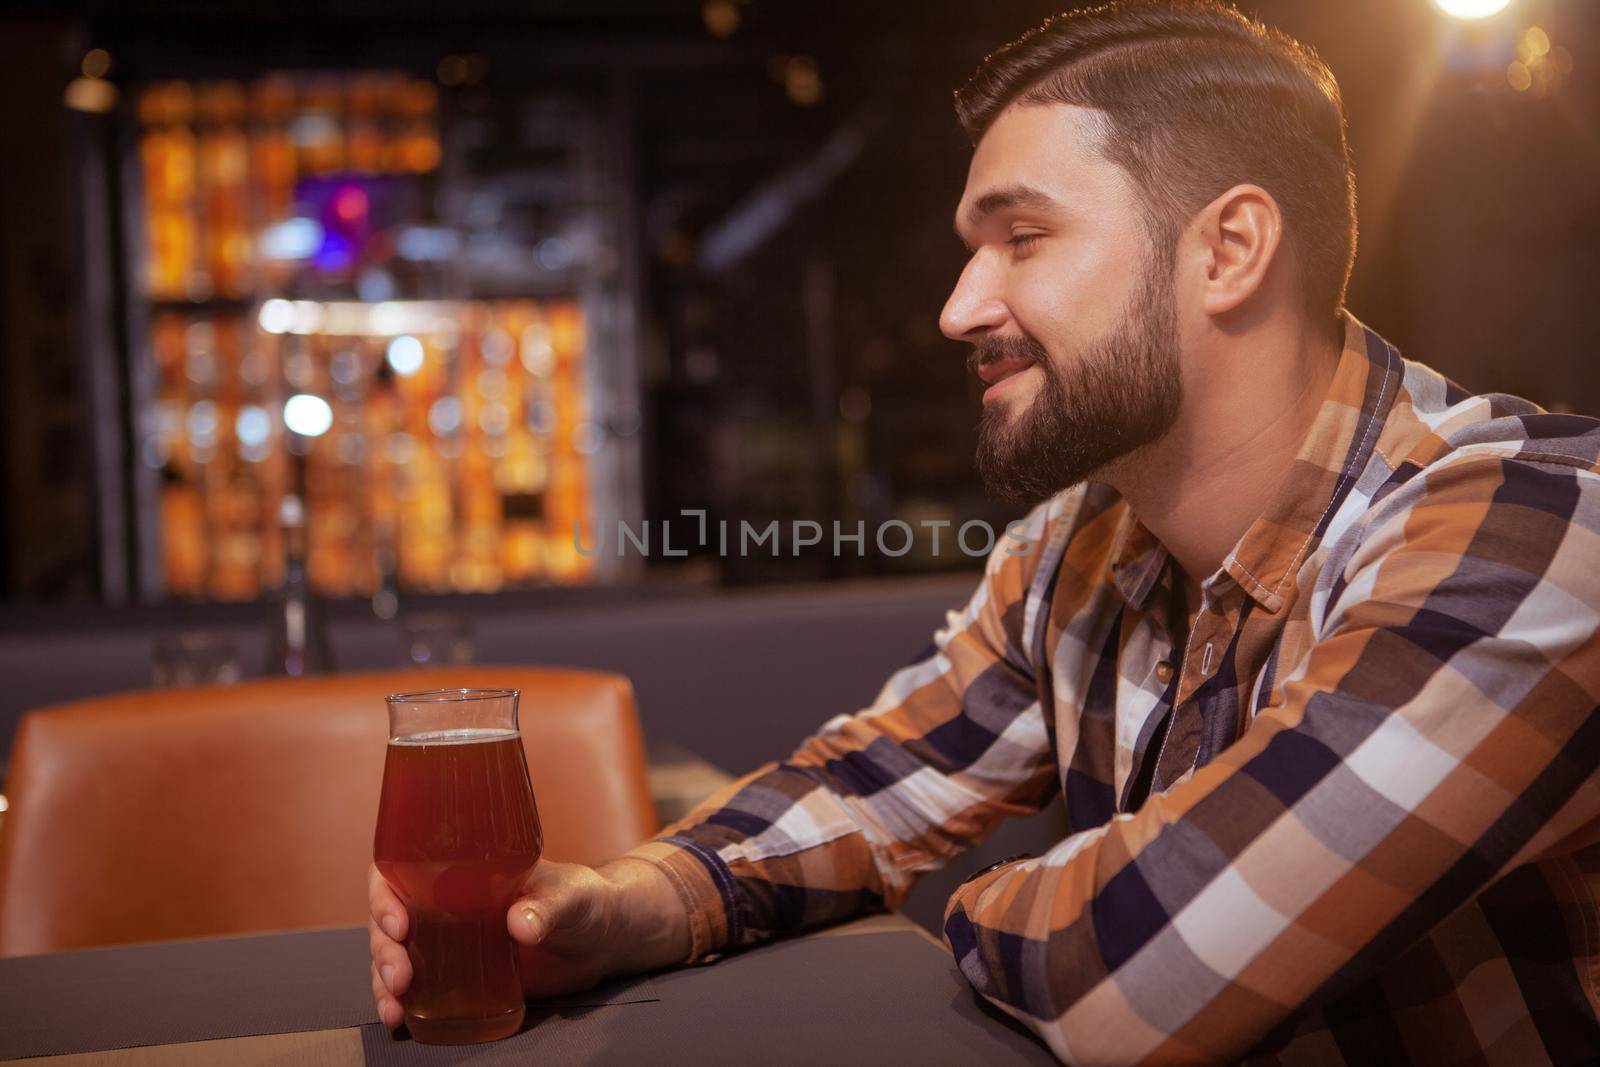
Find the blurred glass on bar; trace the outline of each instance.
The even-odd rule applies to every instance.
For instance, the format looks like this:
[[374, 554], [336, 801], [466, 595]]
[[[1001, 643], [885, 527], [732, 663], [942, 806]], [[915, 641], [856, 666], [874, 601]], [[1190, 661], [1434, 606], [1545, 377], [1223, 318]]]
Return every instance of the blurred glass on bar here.
[[158, 639], [152, 648], [151, 684], [159, 688], [167, 688], [232, 684], [242, 678], [239, 652], [231, 638], [209, 632], [192, 631]]
[[409, 613], [401, 619], [405, 662], [418, 667], [462, 666], [473, 663], [475, 649], [469, 616], [441, 612]]

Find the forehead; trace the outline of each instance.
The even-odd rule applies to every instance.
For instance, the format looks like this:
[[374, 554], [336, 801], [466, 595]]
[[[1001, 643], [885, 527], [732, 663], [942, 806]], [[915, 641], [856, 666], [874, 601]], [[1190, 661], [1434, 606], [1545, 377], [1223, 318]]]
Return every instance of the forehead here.
[[1022, 185], [1037, 189], [1068, 205], [1088, 203], [1103, 209], [1125, 200], [1131, 192], [1122, 169], [1103, 157], [1097, 149], [1100, 127], [1096, 113], [1083, 107], [1063, 104], [1012, 105], [1004, 109], [980, 140], [970, 162], [967, 181], [958, 215], [958, 223], [982, 195], [995, 188]]

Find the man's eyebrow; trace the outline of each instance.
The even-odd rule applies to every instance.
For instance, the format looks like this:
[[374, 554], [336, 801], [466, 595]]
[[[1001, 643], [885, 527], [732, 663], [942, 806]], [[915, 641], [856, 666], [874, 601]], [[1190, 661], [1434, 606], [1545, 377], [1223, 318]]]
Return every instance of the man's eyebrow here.
[[[975, 200], [967, 212], [965, 220], [969, 228], [975, 228], [991, 215], [1010, 208], [1020, 208], [1056, 212], [1062, 210], [1063, 204], [1042, 191], [1026, 185], [1015, 184], [990, 190]], [[955, 225], [956, 235], [964, 240], [959, 218]]]

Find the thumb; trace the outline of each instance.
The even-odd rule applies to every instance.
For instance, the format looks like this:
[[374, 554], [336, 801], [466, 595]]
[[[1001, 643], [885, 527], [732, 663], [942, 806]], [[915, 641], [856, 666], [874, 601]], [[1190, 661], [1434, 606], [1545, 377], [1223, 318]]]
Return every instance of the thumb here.
[[515, 940], [530, 947], [540, 944], [554, 932], [566, 926], [581, 923], [591, 911], [590, 895], [584, 892], [584, 879], [566, 877], [566, 865], [541, 863], [532, 878], [527, 893], [512, 904], [507, 917], [508, 930]]
[[508, 919], [508, 928], [513, 938], [524, 945], [534, 946], [544, 941], [553, 925], [547, 914], [550, 909], [548, 905], [541, 906], [540, 902], [531, 897], [524, 897], [512, 906]]

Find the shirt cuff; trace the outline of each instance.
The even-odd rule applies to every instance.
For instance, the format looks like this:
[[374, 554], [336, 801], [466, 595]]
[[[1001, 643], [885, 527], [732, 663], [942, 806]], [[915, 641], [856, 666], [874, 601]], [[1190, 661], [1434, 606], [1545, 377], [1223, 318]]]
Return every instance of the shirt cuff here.
[[685, 909], [691, 936], [691, 949], [687, 963], [694, 963], [722, 950], [733, 941], [735, 906], [733, 898], [733, 879], [725, 864], [714, 852], [684, 838], [665, 838], [648, 842], [629, 851], [622, 857], [642, 860], [650, 863], [665, 874], [676, 890]]

